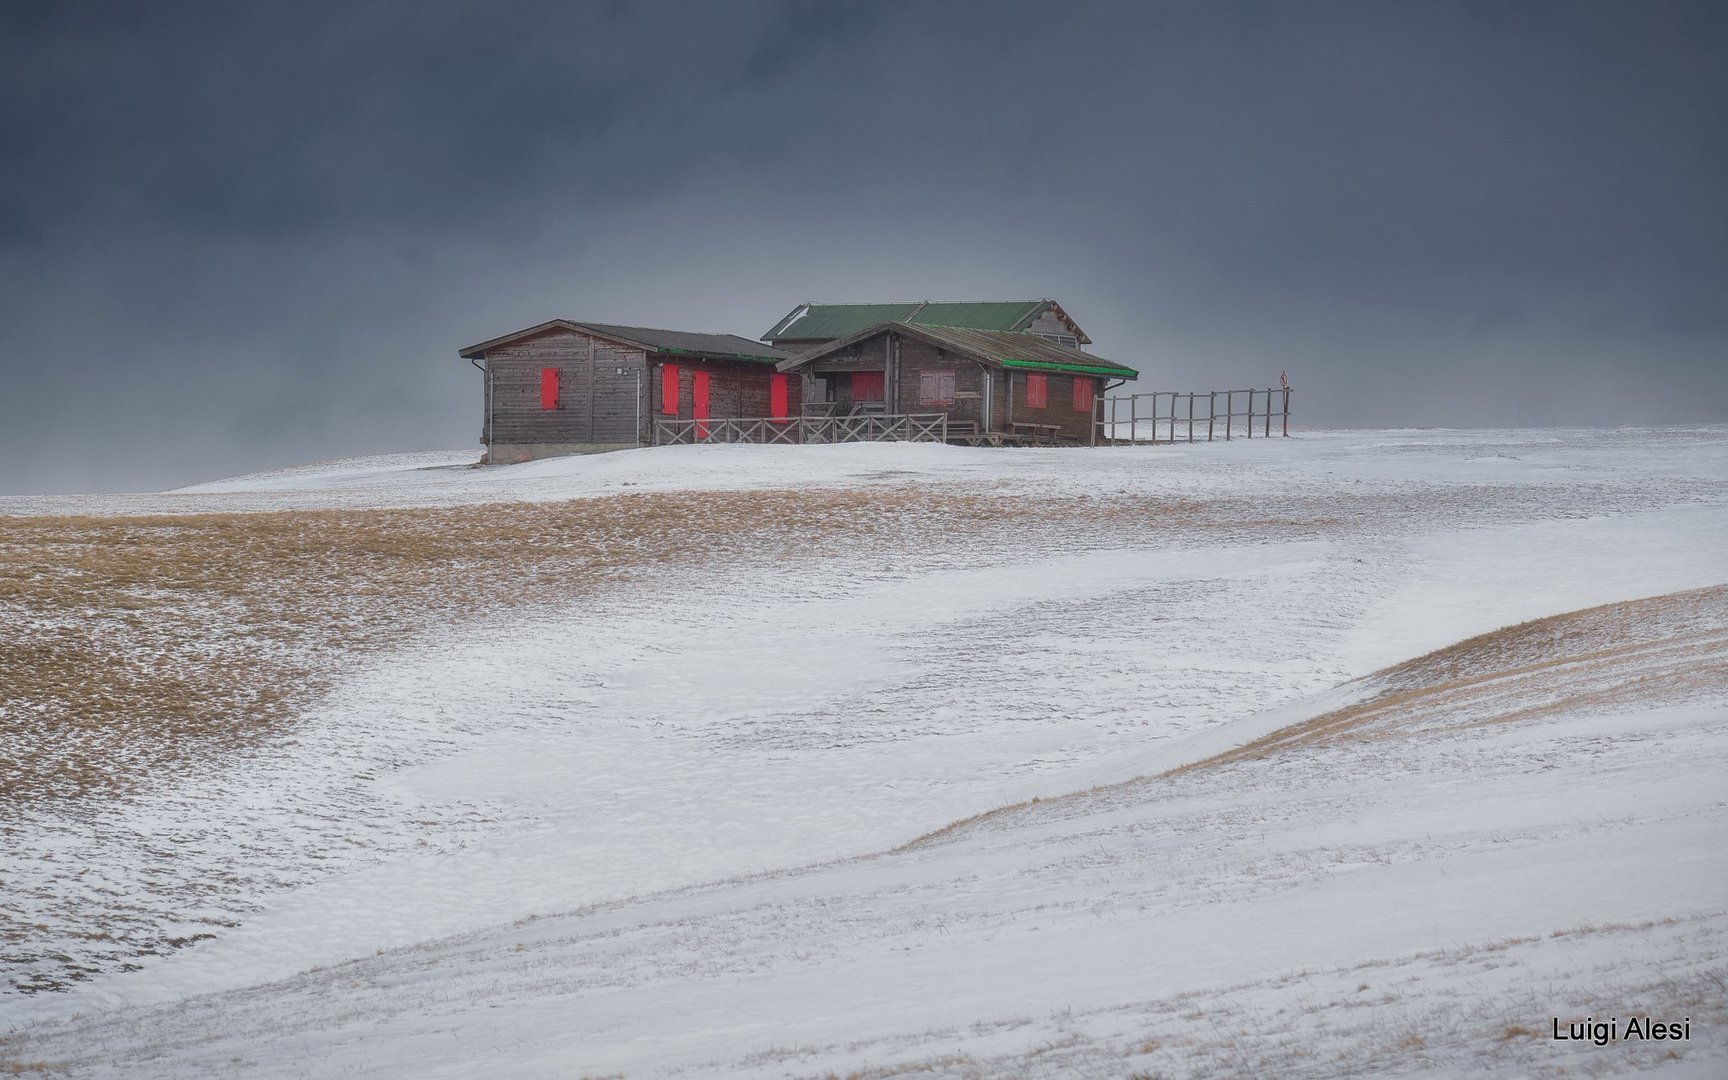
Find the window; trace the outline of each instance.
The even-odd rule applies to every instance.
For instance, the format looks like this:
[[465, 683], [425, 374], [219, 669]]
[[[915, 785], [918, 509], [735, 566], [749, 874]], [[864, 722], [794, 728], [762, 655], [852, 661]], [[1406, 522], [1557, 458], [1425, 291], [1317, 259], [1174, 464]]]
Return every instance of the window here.
[[937, 370], [920, 372], [920, 405], [951, 405], [955, 402], [956, 374], [954, 370]]
[[788, 375], [781, 373], [775, 373], [770, 376], [770, 418], [779, 421], [788, 420], [789, 408]]
[[542, 410], [556, 410], [559, 405], [559, 369], [552, 367], [545, 367], [540, 369], [540, 405]]
[[1053, 333], [1042, 333], [1035, 335], [1072, 348], [1078, 348], [1079, 344], [1077, 336], [1069, 334]]
[[1077, 411], [1090, 414], [1093, 410], [1094, 392], [1094, 381], [1088, 377], [1076, 375], [1072, 380], [1072, 406]]
[[676, 416], [679, 410], [680, 380], [679, 369], [676, 365], [666, 364], [661, 367], [661, 413]]
[[1047, 408], [1047, 374], [1027, 374], [1026, 379], [1025, 395], [1027, 407], [1037, 409]]

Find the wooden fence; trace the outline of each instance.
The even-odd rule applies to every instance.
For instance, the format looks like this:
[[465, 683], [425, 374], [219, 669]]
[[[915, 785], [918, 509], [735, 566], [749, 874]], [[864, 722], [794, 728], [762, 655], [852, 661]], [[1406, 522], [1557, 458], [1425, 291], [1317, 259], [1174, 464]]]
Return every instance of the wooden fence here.
[[1289, 436], [1290, 387], [1197, 392], [1155, 392], [1097, 399], [1094, 413], [1093, 444], [1195, 442], [1222, 439]]
[[948, 415], [940, 414], [871, 414], [774, 418], [739, 418], [688, 420], [655, 419], [652, 438], [655, 445], [674, 445], [704, 443], [765, 443], [810, 444], [897, 441], [922, 442], [947, 442]]

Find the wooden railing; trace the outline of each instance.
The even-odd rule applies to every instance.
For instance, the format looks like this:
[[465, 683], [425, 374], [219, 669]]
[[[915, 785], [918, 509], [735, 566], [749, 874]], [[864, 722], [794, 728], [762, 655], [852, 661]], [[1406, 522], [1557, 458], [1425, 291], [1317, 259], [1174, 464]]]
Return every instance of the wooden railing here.
[[807, 416], [780, 418], [736, 418], [689, 420], [655, 419], [653, 430], [654, 445], [670, 445], [722, 443], [841, 443], [886, 441], [947, 442], [947, 414], [861, 414], [833, 416]]
[[1094, 444], [1199, 442], [1220, 439], [1289, 436], [1290, 387], [1199, 392], [1156, 392], [1098, 399], [1094, 407]]

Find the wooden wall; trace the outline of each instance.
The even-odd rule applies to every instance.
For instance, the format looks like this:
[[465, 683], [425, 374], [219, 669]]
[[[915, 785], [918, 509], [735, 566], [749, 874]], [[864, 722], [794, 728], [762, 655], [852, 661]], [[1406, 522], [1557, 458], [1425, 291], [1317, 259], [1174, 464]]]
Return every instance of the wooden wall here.
[[1027, 376], [1034, 373], [1023, 370], [1012, 370], [1003, 373], [1012, 385], [1012, 392], [1000, 400], [1011, 400], [1010, 413], [1003, 421], [1057, 426], [1061, 437], [1075, 440], [1090, 441], [1092, 430], [1092, 411], [1073, 409], [1073, 383], [1077, 380], [1093, 383], [1094, 397], [1101, 396], [1106, 381], [1095, 376], [1043, 373], [1047, 381], [1046, 406], [1041, 409], [1031, 408], [1027, 403], [1026, 388], [1028, 384]]
[[[483, 433], [483, 440], [489, 444], [613, 444], [637, 442], [637, 371], [644, 371], [643, 392], [648, 393], [645, 352], [579, 332], [560, 328], [489, 351], [485, 358], [492, 397], [490, 408], [492, 430]], [[541, 407], [541, 369], [551, 367], [559, 371], [559, 401], [556, 409], [546, 410]]]
[[[695, 372], [706, 371], [709, 376], [709, 414], [711, 418], [762, 418], [771, 416], [771, 382], [776, 369], [770, 363], [705, 359], [657, 354], [651, 358], [649, 398], [652, 410], [651, 419], [693, 419]], [[675, 364], [679, 370], [679, 389], [676, 414], [662, 410], [662, 369], [665, 364]], [[795, 373], [788, 376], [788, 416], [798, 416], [802, 399], [802, 380]]]
[[[642, 393], [640, 441], [646, 441], [654, 419], [672, 417], [660, 411], [662, 365], [675, 363], [681, 372], [677, 417], [692, 419], [694, 372], [702, 369], [709, 373], [709, 411], [712, 418], [767, 417], [770, 413], [773, 364], [653, 354], [575, 330], [560, 328], [489, 351], [485, 356], [492, 396], [490, 410], [492, 431], [483, 430], [482, 442], [497, 446], [558, 444], [576, 446], [632, 445], [639, 443], [637, 393]], [[550, 367], [559, 371], [559, 400], [555, 410], [541, 408], [541, 370]], [[789, 414], [797, 416], [802, 395], [799, 378], [788, 378]]]
[[[972, 359], [962, 357], [918, 339], [898, 335], [899, 364], [890, 391], [894, 398], [896, 412], [918, 414], [947, 413], [951, 421], [974, 423], [982, 430], [988, 430], [984, 414], [987, 369]], [[955, 375], [955, 401], [947, 406], [922, 403], [921, 399], [922, 373], [952, 371]], [[999, 430], [1001, 414], [998, 406], [993, 427]]]
[[860, 370], [887, 370], [888, 334], [880, 334], [824, 357], [801, 371], [812, 380], [805, 388], [811, 401], [822, 400], [818, 380], [822, 376], [840, 375], [834, 379], [834, 394], [833, 398], [842, 414], [853, 406], [848, 379], [842, 373]]
[[1074, 342], [1062, 342], [1081, 349], [1074, 331], [1048, 307], [1022, 332], [1037, 334], [1063, 335], [1076, 339]]

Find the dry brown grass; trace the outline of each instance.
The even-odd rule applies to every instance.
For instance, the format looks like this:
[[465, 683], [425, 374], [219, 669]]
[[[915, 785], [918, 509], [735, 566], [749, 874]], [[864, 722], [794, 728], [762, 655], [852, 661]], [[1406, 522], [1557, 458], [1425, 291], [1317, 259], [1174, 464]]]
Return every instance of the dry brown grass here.
[[1567, 712], [1640, 705], [1728, 690], [1728, 586], [1718, 586], [1591, 608], [1523, 623], [1474, 637], [1380, 672], [1369, 681], [1381, 689], [1367, 700], [1285, 728], [1224, 753], [1170, 771], [1176, 775], [1238, 761], [1260, 759], [1295, 747], [1337, 744], [1342, 741], [1406, 735], [1425, 730], [1503, 724]]
[[[1376, 673], [1365, 681], [1379, 690], [1366, 700], [1287, 727], [1233, 749], [1158, 774], [1042, 800], [1046, 804], [1057, 804], [1240, 762], [1265, 759], [1294, 749], [1522, 721], [1567, 712], [1681, 701], [1728, 692], [1728, 586], [1715, 586], [1586, 609], [1531, 621], [1473, 637]], [[957, 820], [891, 850], [893, 854], [916, 850], [985, 822], [1032, 809], [1041, 802], [1036, 797]]]
[[1030, 533], [1055, 525], [1078, 539], [1101, 528], [1152, 528], [1192, 517], [1181, 504], [1095, 500], [1022, 500], [898, 490], [639, 494], [562, 502], [433, 509], [328, 510], [137, 517], [0, 517], [0, 809], [38, 800], [122, 793], [214, 753], [257, 743], [317, 696], [341, 667], [430, 626], [455, 623], [501, 605], [556, 604], [669, 566], [781, 558], [842, 545], [871, 546], [883, 537], [939, 545], [945, 533], [996, 529]]
[[[652, 602], [651, 579], [714, 584], [717, 598], [750, 581], [784, 580], [803, 590], [828, 556], [866, 551], [888, 562], [914, 551], [918, 561], [1075, 551], [1194, 527], [1189, 506], [1141, 499], [1044, 499], [878, 488], [861, 490], [631, 494], [568, 502], [433, 509], [334, 510], [98, 517], [0, 516], [0, 842], [39, 835], [37, 817], [69, 836], [125, 798], [256, 755], [267, 760], [324, 692], [354, 666], [425, 634], [502, 623], [601, 597], [607, 604]], [[202, 849], [152, 840], [132, 855], [143, 870], [125, 892], [72, 859], [56, 866], [11, 919], [0, 911], [0, 968], [24, 992], [51, 990], [200, 940], [169, 915], [186, 910], [209, 933], [232, 924], [261, 868], [214, 868], [192, 877], [178, 868]]]

